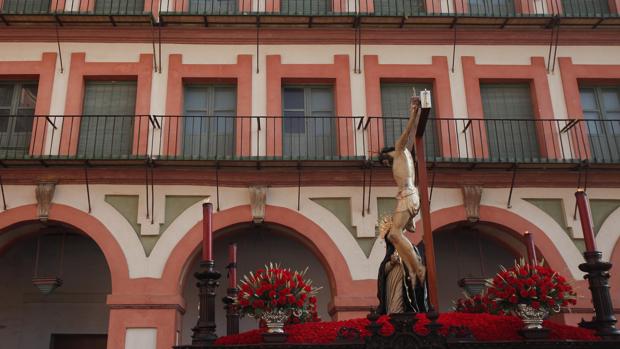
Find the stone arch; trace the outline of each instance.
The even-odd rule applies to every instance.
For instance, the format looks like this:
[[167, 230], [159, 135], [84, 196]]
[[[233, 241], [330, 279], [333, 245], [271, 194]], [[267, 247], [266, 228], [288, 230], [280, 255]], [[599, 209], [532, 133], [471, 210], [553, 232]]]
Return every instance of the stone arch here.
[[[572, 274], [566, 262], [553, 242], [547, 234], [537, 226], [525, 218], [511, 211], [491, 206], [480, 205], [480, 221], [484, 223], [495, 225], [512, 234], [520, 238], [527, 231], [533, 234], [536, 247], [549, 266], [563, 275], [572, 279]], [[433, 233], [451, 224], [467, 220], [464, 206], [460, 205], [442, 209], [432, 212], [431, 216], [432, 228]]]
[[[124, 254], [119, 244], [112, 234], [101, 222], [91, 215], [72, 207], [60, 204], [51, 204], [48, 221], [58, 222], [71, 227], [77, 231], [91, 238], [101, 250], [104, 256], [110, 272], [112, 288], [112, 293], [116, 293], [127, 288], [129, 280], [129, 271], [127, 262]], [[37, 208], [35, 204], [31, 204], [9, 209], [9, 210], [0, 213], [0, 234], [17, 225], [38, 220], [37, 212]], [[19, 239], [18, 235], [14, 240]]]
[[[327, 273], [333, 297], [344, 294], [359, 293], [359, 283], [353, 281], [347, 262], [337, 246], [325, 231], [313, 221], [296, 211], [282, 207], [267, 205], [265, 209], [265, 222], [282, 226], [296, 233], [291, 236], [306, 246], [315, 254]], [[162, 277], [164, 283], [176, 286], [175, 293], [180, 294], [188, 266], [191, 262], [202, 241], [202, 219], [190, 229], [174, 248], [166, 263]], [[252, 221], [250, 205], [242, 205], [219, 212], [214, 213], [213, 228], [215, 234], [227, 227]]]

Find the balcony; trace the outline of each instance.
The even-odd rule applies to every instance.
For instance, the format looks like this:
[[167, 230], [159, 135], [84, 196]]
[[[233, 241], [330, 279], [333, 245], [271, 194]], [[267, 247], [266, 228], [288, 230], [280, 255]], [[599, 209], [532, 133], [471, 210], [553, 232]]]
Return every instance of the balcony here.
[[152, 25], [152, 10], [153, 4], [152, 0], [0, 0], [0, 21], [7, 25], [34, 24], [84, 25], [103, 24], [110, 24], [115, 26], [130, 25]]
[[611, 26], [620, 25], [619, 9], [609, 0], [0, 0], [0, 23], [7, 25], [32, 24], [46, 24], [75, 25], [83, 24], [142, 25], [193, 25], [222, 26], [226, 25], [247, 26], [259, 24], [267, 26], [290, 25], [307, 26], [334, 26], [349, 27], [354, 24], [370, 26], [410, 26], [414, 25], [451, 26], [455, 25], [528, 26], [545, 27], [558, 19], [562, 25], [585, 26]]
[[346, 26], [353, 25], [355, 19], [359, 25], [374, 26], [444, 25], [451, 26], [455, 24], [468, 25], [517, 26], [547, 26], [558, 18], [563, 25], [594, 26], [619, 25], [620, 21], [617, 9], [610, 5], [609, 0], [181, 0], [173, 1], [159, 1], [159, 6], [155, 12], [159, 13], [160, 23], [164, 25], [199, 25], [214, 26], [230, 24], [245, 25], [254, 25], [258, 20], [262, 25], [273, 26], [283, 25], [334, 26]]
[[[47, 166], [86, 162], [105, 165], [151, 162], [172, 165], [194, 165], [207, 162], [230, 163], [303, 163], [318, 166], [353, 165], [375, 159], [383, 147], [395, 143], [407, 119], [391, 117], [330, 117], [308, 116], [291, 117], [171, 116], [124, 116], [102, 115], [97, 116], [3, 116], [0, 120], [0, 161], [3, 166], [34, 165], [43, 164]], [[455, 118], [451, 119], [429, 119], [425, 134], [426, 159], [435, 167], [476, 166], [504, 168], [515, 165], [541, 167], [555, 166], [571, 168], [585, 164], [589, 166], [616, 167], [620, 164], [620, 120], [516, 120]]]

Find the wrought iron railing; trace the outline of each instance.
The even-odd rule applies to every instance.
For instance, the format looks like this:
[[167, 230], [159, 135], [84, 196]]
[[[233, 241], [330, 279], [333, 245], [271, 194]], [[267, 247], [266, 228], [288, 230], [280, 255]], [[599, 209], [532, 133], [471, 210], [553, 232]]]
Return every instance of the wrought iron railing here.
[[158, 11], [162, 14], [225, 15], [261, 14], [291, 16], [351, 16], [355, 15], [378, 16], [447, 16], [496, 17], [550, 17], [554, 16], [581, 17], [601, 17], [618, 16], [618, 11], [612, 11], [608, 4], [608, 0], [267, 0], [263, 1], [253, 0], [180, 0], [176, 1], [160, 1]]
[[[450, 162], [533, 163], [578, 163], [586, 160], [591, 163], [620, 163], [620, 120], [542, 119], [531, 120], [508, 119], [455, 118], [453, 119], [429, 119], [425, 133], [425, 148], [427, 161]], [[369, 134], [376, 139], [370, 141], [370, 145], [392, 144], [405, 123], [405, 119], [382, 117], [373, 119], [368, 124]]]
[[[43, 116], [13, 115], [0, 117], [0, 160], [70, 159], [75, 160], [126, 160], [137, 159], [194, 161], [199, 160], [287, 160], [302, 161], [367, 160], [376, 159], [382, 149], [395, 143], [405, 126], [408, 119], [402, 117], [320, 116], [179, 116], [125, 115]], [[432, 118], [427, 123], [424, 139], [426, 159], [432, 162], [469, 162], [547, 164], [567, 163], [620, 164], [620, 120], [544, 119], [528, 120], [510, 119]]]
[[186, 160], [222, 160], [245, 159], [285, 160], [347, 160], [364, 159], [364, 133], [355, 129], [355, 123], [360, 124], [364, 117], [309, 116], [246, 117], [216, 116], [156, 116], [155, 118], [163, 121], [161, 129], [157, 136], [161, 151], [153, 156], [159, 159]]
[[611, 8], [609, 0], [151, 0], [0, 0], [0, 15], [100, 15], [113, 16], [154, 14], [171, 15], [232, 16], [255, 15], [290, 16], [348, 16], [411, 17], [446, 16], [506, 18], [513, 17], [563, 17], [596, 18], [618, 17], [619, 9]]
[[127, 15], [137, 15], [150, 14], [155, 6], [150, 2], [145, 5], [145, 0], [0, 0], [0, 14], [13, 15], [40, 15], [51, 14], [74, 15], [116, 15], [120, 16]]

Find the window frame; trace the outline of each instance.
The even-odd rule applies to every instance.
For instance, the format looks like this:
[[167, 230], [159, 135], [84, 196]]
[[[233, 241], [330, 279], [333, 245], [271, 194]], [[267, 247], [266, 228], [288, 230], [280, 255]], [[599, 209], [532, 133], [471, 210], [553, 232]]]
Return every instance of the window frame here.
[[[280, 88], [281, 90], [281, 107], [282, 113], [281, 117], [282, 131], [282, 153], [286, 153], [285, 149], [286, 137], [287, 134], [298, 137], [310, 137], [315, 138], [319, 137], [314, 128], [315, 134], [308, 134], [310, 128], [308, 124], [309, 121], [315, 121], [321, 119], [327, 119], [331, 121], [330, 126], [330, 135], [331, 137], [329, 145], [330, 149], [323, 149], [324, 154], [312, 154], [316, 157], [323, 156], [338, 157], [338, 150], [339, 138], [336, 111], [336, 95], [335, 91], [336, 87], [332, 84], [326, 83], [290, 83], [292, 84], [283, 83]], [[314, 110], [312, 103], [312, 89], [324, 89], [329, 91], [331, 98], [331, 110]], [[303, 96], [304, 106], [303, 110], [295, 109], [285, 109], [285, 89], [303, 89]], [[285, 115], [287, 110], [294, 111], [303, 111], [303, 120], [299, 123], [302, 127], [294, 126], [300, 129], [303, 127], [303, 131], [293, 132], [286, 132], [287, 118]], [[329, 114], [328, 116], [317, 116], [313, 115], [315, 112]], [[305, 156], [308, 156], [310, 151], [307, 147]], [[332, 150], [328, 155], [326, 150]], [[283, 155], [285, 156], [296, 156], [294, 155]], [[301, 153], [296, 155], [301, 157]], [[324, 148], [326, 144], [322, 144]], [[300, 118], [296, 117], [293, 120]]]
[[[604, 108], [604, 90], [609, 89], [614, 90], [620, 102], [620, 84], [590, 84], [582, 84], [578, 85], [578, 89], [582, 111], [583, 121], [585, 125], [585, 135], [588, 139], [590, 154], [596, 161], [598, 159], [615, 161], [620, 160], [620, 128], [613, 127], [616, 121], [620, 126], [620, 118], [607, 118], [608, 112], [617, 113], [620, 115], [620, 108], [616, 109], [611, 109]], [[581, 101], [581, 94], [584, 89], [592, 90], [594, 95], [594, 100], [597, 110], [586, 109]], [[588, 113], [597, 113], [597, 119], [588, 119], [584, 116]], [[596, 133], [593, 133], [588, 123], [594, 122]], [[615, 144], [615, 150], [614, 148], [611, 143]]]
[[[383, 134], [382, 134], [384, 145], [385, 146], [389, 145], [385, 142], [388, 138], [386, 135], [386, 117], [391, 118], [397, 117], [397, 115], [387, 115], [385, 112], [383, 96], [384, 96], [384, 85], [408, 87], [416, 86], [416, 93], [419, 95], [422, 90], [429, 90], [433, 96], [434, 94], [434, 81], [417, 81], [413, 80], [409, 81], [393, 81], [382, 79], [379, 83], [379, 89], [381, 108], [381, 118]], [[425, 147], [426, 156], [438, 157], [441, 152], [440, 145], [441, 139], [439, 133], [439, 128], [436, 122], [432, 122], [436, 117], [435, 109], [436, 99], [432, 98], [432, 104], [429, 116], [431, 122], [427, 123], [424, 135]], [[394, 134], [395, 141], [401, 134]], [[401, 116], [408, 119], [408, 110], [406, 114]], [[427, 138], [430, 133], [432, 138]], [[417, 88], [422, 86], [422, 89]]]
[[[197, 133], [200, 139], [198, 145], [197, 156], [202, 158], [203, 152], [203, 148], [202, 136], [207, 134], [207, 140], [203, 143], [207, 145], [205, 157], [210, 158], [233, 158], [237, 156], [237, 118], [238, 96], [238, 88], [237, 84], [229, 83], [182, 83], [182, 89], [183, 93], [182, 100], [183, 105], [180, 126], [180, 136], [177, 140], [177, 148], [180, 152], [179, 156], [186, 157], [196, 157], [194, 145], [186, 143], [186, 126], [187, 118], [198, 118], [205, 117], [208, 132], [203, 132], [203, 126], [201, 120]], [[195, 110], [197, 115], [191, 115], [192, 110], [188, 110], [186, 106], [186, 93], [188, 88], [205, 89], [206, 104], [207, 110]], [[233, 92], [234, 100], [232, 104], [232, 110], [228, 110], [230, 116], [222, 115], [216, 113], [215, 103], [216, 97], [216, 88], [230, 88]], [[229, 133], [225, 128], [224, 133], [220, 133], [218, 122], [219, 117], [225, 120], [224, 126], [226, 129], [229, 118], [232, 121], [232, 128]], [[224, 154], [220, 154], [217, 150], [217, 145], [220, 143], [218, 137], [225, 137], [224, 146], [225, 150]], [[211, 155], [211, 149], [208, 145], [213, 139], [216, 142], [215, 153]], [[215, 120], [215, 131], [211, 130], [213, 120]], [[189, 147], [189, 154], [185, 151], [186, 147]], [[226, 149], [228, 145], [231, 149]]]
[[[511, 161], [537, 161], [543, 157], [540, 143], [536, 137], [530, 137], [530, 135], [536, 135], [538, 131], [537, 116], [536, 118], [532, 83], [515, 81], [505, 82], [490, 82], [480, 81], [479, 85], [482, 107], [483, 117], [486, 121], [487, 145], [491, 159], [503, 161], [507, 159]], [[504, 88], [508, 86], [516, 86], [527, 87], [529, 106], [527, 113], [522, 113], [529, 118], [489, 118], [488, 111], [485, 110], [485, 90], [489, 88]], [[512, 145], [505, 137], [497, 137], [497, 133], [494, 141], [492, 138], [490, 130], [497, 132], [500, 128], [504, 130], [503, 135], [507, 135], [505, 131], [507, 127], [506, 122], [508, 123], [509, 133], [509, 137], [513, 140]], [[489, 120], [500, 120], [499, 124], [496, 122], [491, 125]], [[523, 129], [529, 133], [524, 136], [521, 131]], [[519, 137], [518, 142], [514, 141], [517, 136]], [[523, 140], [529, 140], [524, 144]], [[519, 123], [522, 119], [524, 124]], [[527, 148], [522, 145], [527, 144]], [[516, 146], [520, 143], [521, 147]], [[515, 127], [518, 131], [516, 134]], [[491, 146], [495, 143], [495, 147]]]
[[[0, 117], [8, 119], [5, 130], [0, 130], [0, 134], [6, 135], [7, 145], [0, 144], [0, 148], [4, 152], [12, 151], [14, 156], [18, 156], [18, 148], [23, 148], [24, 154], [28, 154], [31, 150], [32, 137], [35, 130], [37, 120], [36, 115], [36, 106], [38, 98], [38, 92], [39, 84], [37, 80], [25, 79], [27, 80], [7, 80], [0, 80], [0, 86], [7, 86], [12, 87], [12, 94], [8, 106], [0, 106], [0, 110], [8, 110], [8, 114], [5, 116], [0, 115]], [[27, 108], [20, 108], [21, 98], [21, 90], [27, 86], [33, 86], [36, 92], [34, 106], [26, 109], [32, 109], [32, 115], [22, 114], [19, 111]], [[30, 124], [30, 129], [26, 131], [16, 131], [15, 128], [19, 117], [32, 117]], [[16, 144], [12, 145], [10, 143], [11, 138], [15, 139], [21, 135], [28, 135], [27, 140], [23, 145]], [[4, 142], [4, 137], [0, 137], [0, 141]]]

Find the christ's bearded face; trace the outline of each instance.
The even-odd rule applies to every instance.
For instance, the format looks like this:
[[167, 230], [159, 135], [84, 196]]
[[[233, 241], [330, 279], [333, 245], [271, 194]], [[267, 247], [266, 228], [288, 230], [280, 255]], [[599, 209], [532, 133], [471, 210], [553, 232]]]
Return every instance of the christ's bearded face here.
[[381, 152], [379, 156], [379, 160], [383, 165], [387, 167], [391, 167], [393, 163], [394, 157], [394, 152], [395, 152], [393, 147], [389, 147], [391, 148], [384, 148]]

